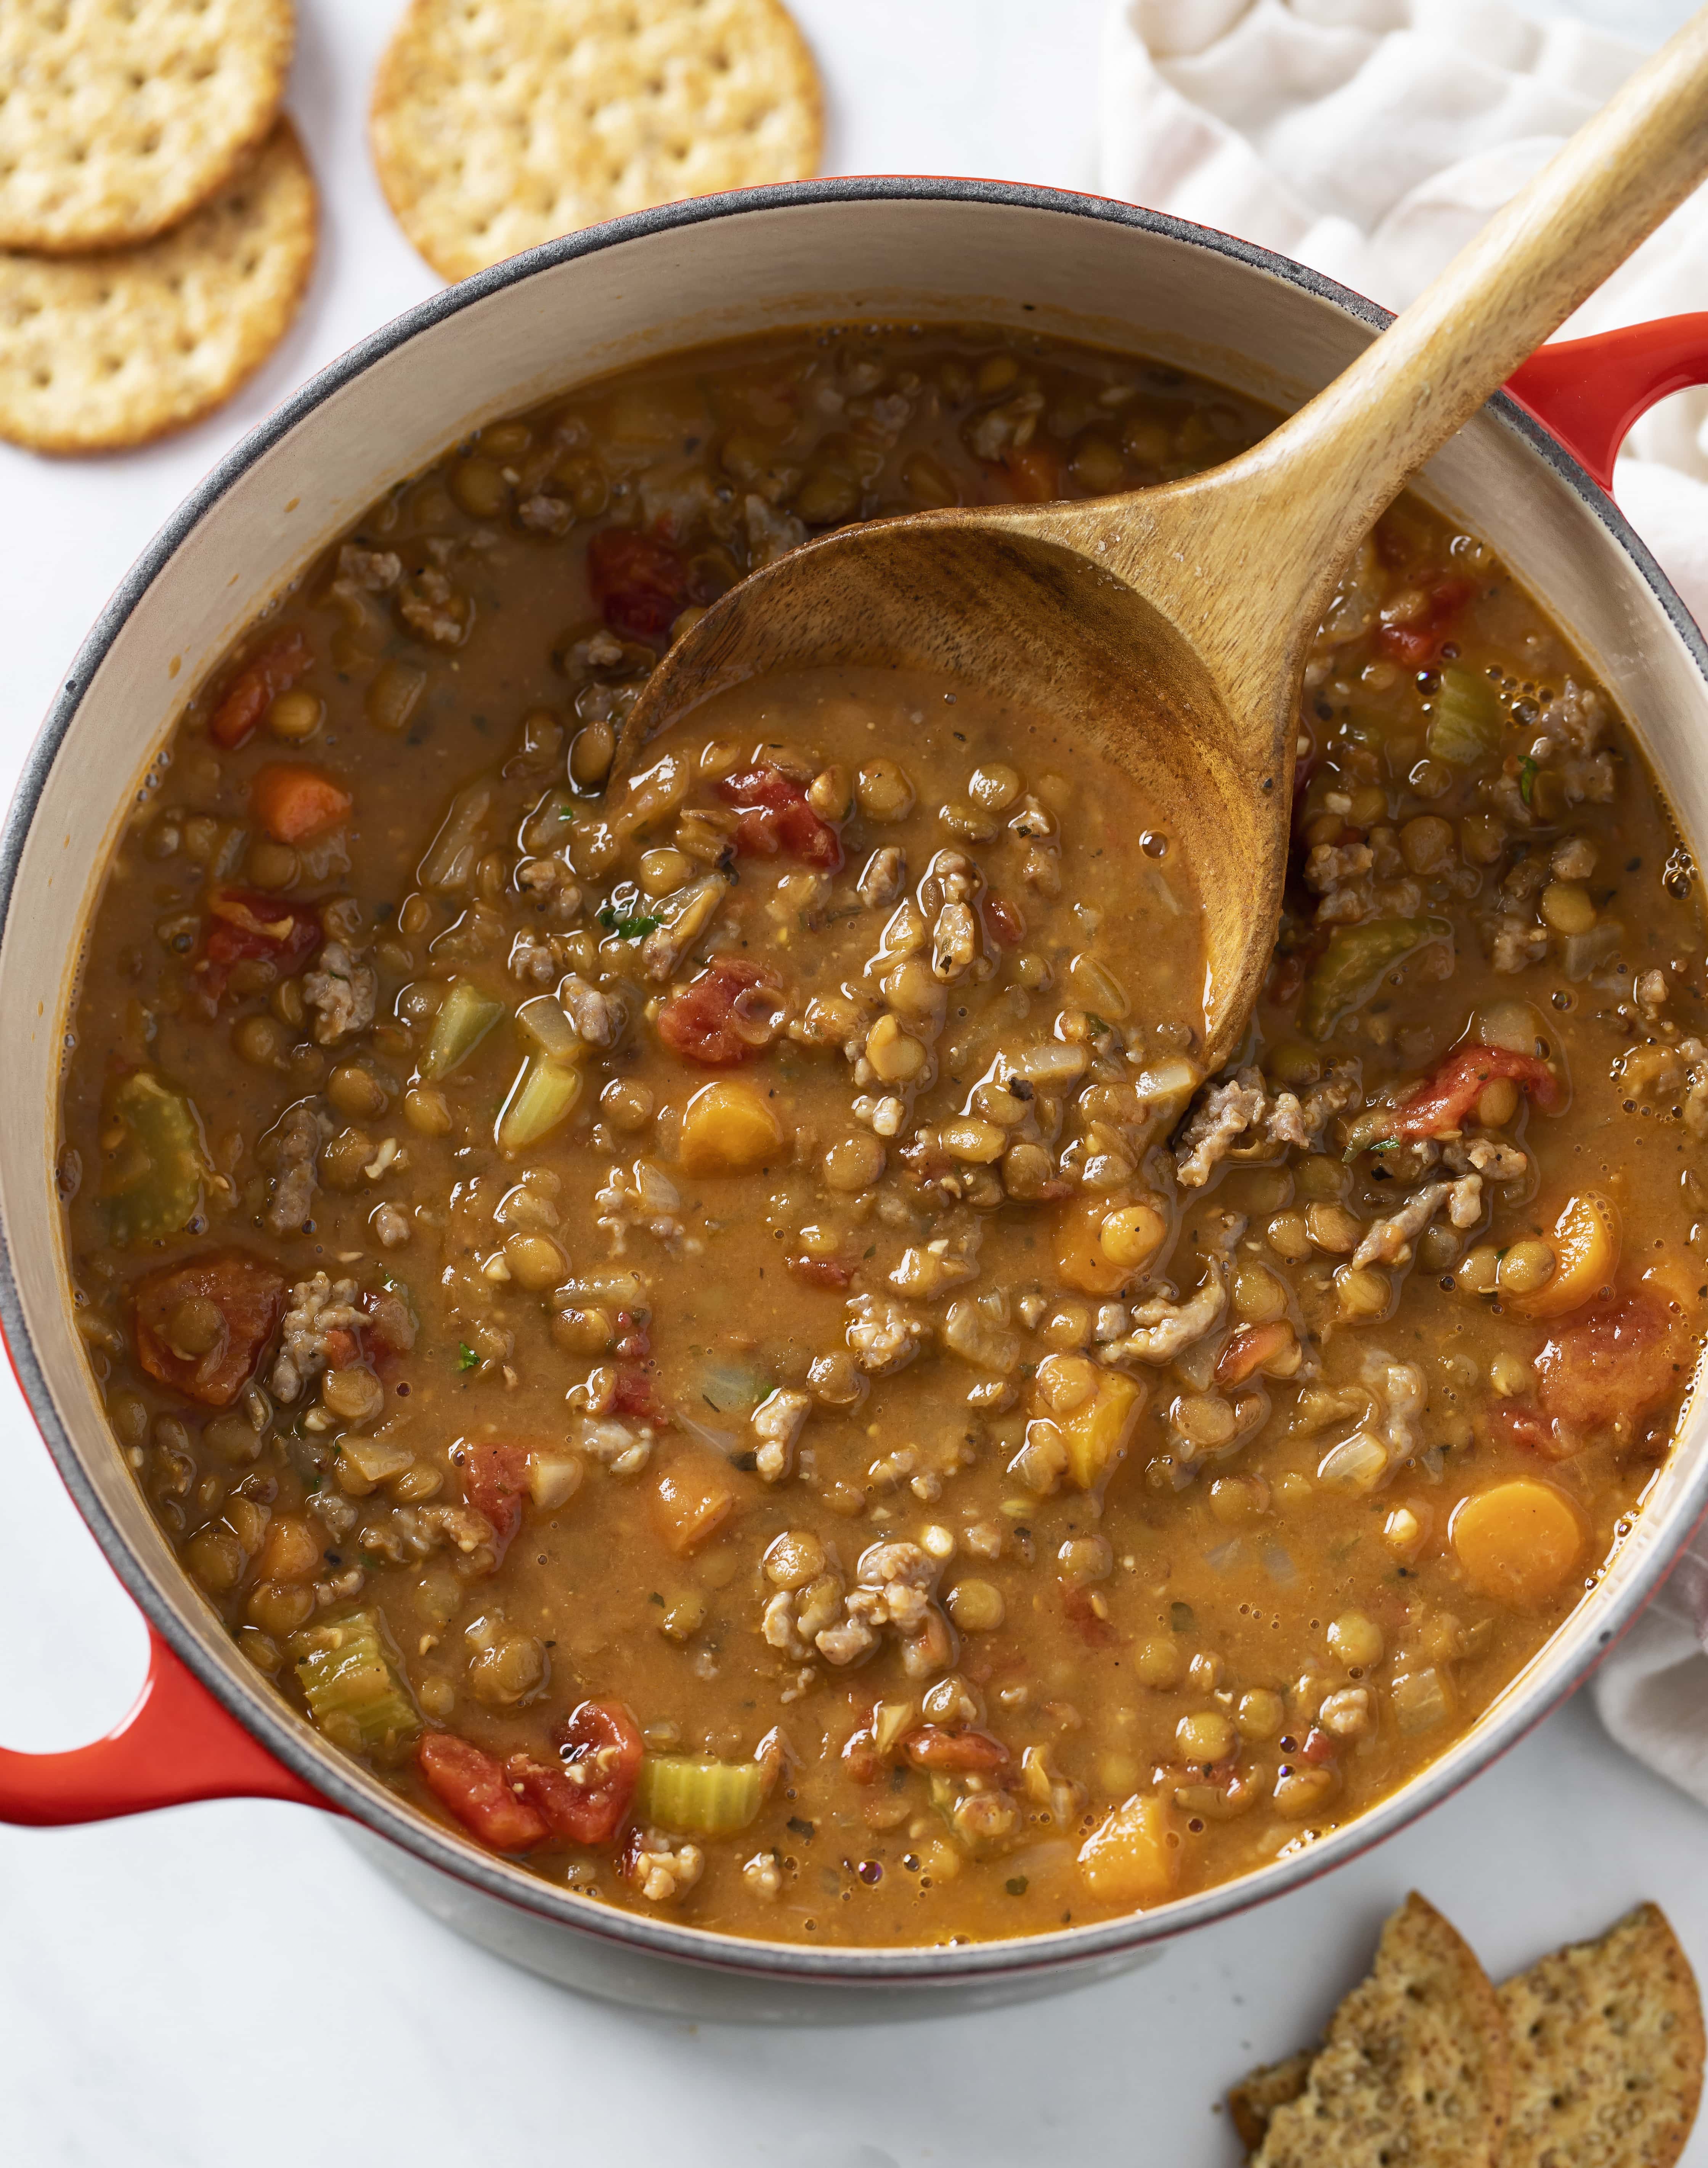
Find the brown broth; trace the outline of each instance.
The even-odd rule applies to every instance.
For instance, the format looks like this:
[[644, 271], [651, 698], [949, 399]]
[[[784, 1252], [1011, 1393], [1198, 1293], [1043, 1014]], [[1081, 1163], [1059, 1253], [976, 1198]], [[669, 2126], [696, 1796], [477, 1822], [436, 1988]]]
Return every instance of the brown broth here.
[[[1405, 499], [1363, 549], [1314, 648], [1302, 696], [1295, 865], [1279, 944], [1243, 1065], [1205, 1080], [1196, 895], [1160, 808], [1043, 719], [897, 672], [806, 672], [724, 695], [605, 790], [614, 731], [676, 623], [807, 532], [923, 504], [1096, 493], [1200, 470], [1269, 425], [1253, 405], [1142, 360], [982, 330], [801, 333], [679, 358], [491, 428], [372, 509], [193, 699], [117, 851], [91, 929], [64, 1092], [61, 1175], [82, 1326], [119, 1441], [189, 1571], [264, 1676], [407, 1798], [596, 1899], [739, 1934], [871, 1944], [991, 1937], [1112, 1916], [1248, 1871], [1364, 1811], [1461, 1735], [1596, 1581], [1668, 1452], [1700, 1336], [1708, 1067], [1696, 884], [1629, 732], [1554, 628], [1483, 545]], [[625, 1706], [646, 1751], [641, 1814], [580, 1843], [540, 1803], [612, 1783], [561, 1730], [583, 1703]]]

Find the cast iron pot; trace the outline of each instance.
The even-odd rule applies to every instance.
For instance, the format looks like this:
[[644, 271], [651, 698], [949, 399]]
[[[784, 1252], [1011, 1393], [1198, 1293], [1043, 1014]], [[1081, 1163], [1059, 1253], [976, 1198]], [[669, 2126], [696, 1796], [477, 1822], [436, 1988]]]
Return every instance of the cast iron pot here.
[[[655, 2010], [704, 2017], [847, 2017], [992, 2005], [1130, 1968], [1171, 1937], [1299, 1885], [1390, 1835], [1470, 1779], [1579, 1683], [1654, 1590], [1708, 1506], [1708, 1412], [1699, 1404], [1611, 1571], [1470, 1733], [1387, 1801], [1296, 1856], [1145, 1915], [1034, 1937], [954, 1948], [817, 1948], [719, 1937], [668, 1916], [624, 1914], [571, 1895], [415, 1812], [326, 1743], [256, 1676], [182, 1571], [111, 1438], [73, 1326], [53, 1166], [59, 1063], [82, 926], [119, 829], [184, 696], [258, 610], [365, 506], [475, 428], [595, 376], [707, 342], [817, 322], [989, 321], [1141, 351], [1288, 408], [1331, 379], [1387, 320], [1383, 311], [1288, 260], [1140, 208], [1035, 189], [947, 180], [884, 178], [822, 182], [697, 199], [559, 240], [447, 290], [353, 349], [248, 436], [187, 501], [132, 570], [76, 659], [30, 756], [0, 848], [0, 1012], [14, 1023], [0, 1125], [0, 1317], [21, 1384], [73, 1498], [152, 1628], [152, 1669], [138, 1703], [109, 1737], [66, 1755], [0, 1754], [0, 1817], [53, 1825], [224, 1796], [285, 1798], [339, 1814], [368, 1853], [431, 1911], [474, 1939], [561, 1983]], [[1636, 724], [1688, 842], [1708, 836], [1708, 646], [1605, 492], [1619, 439], [1664, 392], [1708, 379], [1708, 315], [1551, 348], [1499, 396], [1431, 465], [1423, 493], [1490, 543], [1555, 615]]]

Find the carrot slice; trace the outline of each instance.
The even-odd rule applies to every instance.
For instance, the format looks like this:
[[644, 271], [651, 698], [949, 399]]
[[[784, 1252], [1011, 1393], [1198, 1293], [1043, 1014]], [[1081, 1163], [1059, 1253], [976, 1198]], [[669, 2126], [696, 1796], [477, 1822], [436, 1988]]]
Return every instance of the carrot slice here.
[[284, 843], [297, 844], [339, 824], [349, 816], [353, 803], [351, 794], [322, 771], [309, 766], [292, 763], [270, 763], [260, 770], [251, 784], [250, 809], [269, 837]]

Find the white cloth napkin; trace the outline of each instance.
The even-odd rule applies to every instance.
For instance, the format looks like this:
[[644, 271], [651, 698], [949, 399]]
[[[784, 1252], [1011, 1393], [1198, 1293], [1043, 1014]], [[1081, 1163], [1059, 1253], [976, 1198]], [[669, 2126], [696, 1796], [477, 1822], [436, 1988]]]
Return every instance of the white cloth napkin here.
[[[1402, 308], [1641, 61], [1641, 48], [1568, 19], [1537, 23], [1497, 0], [1113, 0], [1106, 19], [1101, 83], [1099, 178], [1104, 192], [1212, 226], [1293, 257], [1391, 308]], [[1700, 621], [1708, 622], [1708, 386], [1674, 396], [1636, 425], [1615, 475], [1615, 494]], [[1646, 318], [1708, 309], [1708, 189], [1691, 198], [1571, 319], [1561, 336], [1577, 337]]]
[[[1104, 192], [1221, 229], [1300, 260], [1391, 308], [1403, 307], [1636, 66], [1641, 49], [1571, 20], [1537, 23], [1497, 0], [1112, 0], [1106, 19], [1101, 85], [1099, 178]], [[1703, 1536], [1597, 1676], [1591, 1692], [1610, 1735], [1637, 1757], [1708, 1805], [1708, 1535]], [[1615, 493], [1700, 621], [1708, 624], [1708, 386], [1673, 396], [1637, 424], [1615, 469]], [[1708, 309], [1708, 188], [1691, 198], [1572, 317], [1560, 335], [1574, 337], [1647, 318]]]
[[1604, 1660], [1589, 1689], [1598, 1712], [1612, 1736], [1641, 1760], [1703, 1803], [1708, 1804], [1708, 1544], [1700, 1537], [1679, 1563], [1662, 1590], [1622, 1642]]

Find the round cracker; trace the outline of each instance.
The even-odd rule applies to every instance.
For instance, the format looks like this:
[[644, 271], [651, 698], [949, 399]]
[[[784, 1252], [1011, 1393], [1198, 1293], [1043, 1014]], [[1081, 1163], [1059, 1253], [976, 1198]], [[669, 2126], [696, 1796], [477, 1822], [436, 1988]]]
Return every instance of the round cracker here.
[[194, 422], [226, 399], [272, 351], [294, 317], [315, 258], [317, 217], [315, 184], [294, 130], [282, 119], [260, 153], [210, 202], [171, 233], [136, 249], [76, 259], [0, 253], [0, 435], [40, 451], [85, 452], [135, 447]]
[[173, 226], [219, 189], [269, 134], [276, 117], [295, 39], [292, 0], [5, 0], [0, 6], [0, 247], [69, 254], [137, 244]]
[[455, 280], [561, 233], [662, 202], [809, 175], [817, 167], [822, 141], [822, 98], [817, 72], [803, 38], [779, 0], [414, 0], [379, 66], [370, 115], [372, 151], [386, 197], [410, 241], [443, 277]]

